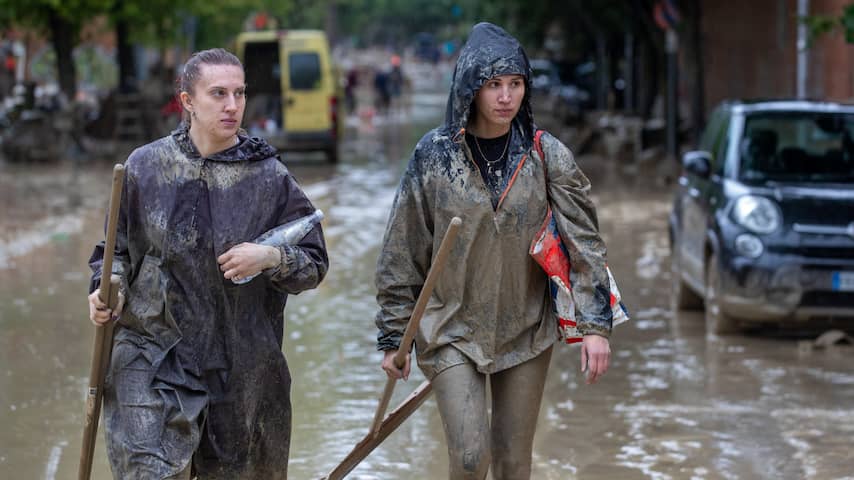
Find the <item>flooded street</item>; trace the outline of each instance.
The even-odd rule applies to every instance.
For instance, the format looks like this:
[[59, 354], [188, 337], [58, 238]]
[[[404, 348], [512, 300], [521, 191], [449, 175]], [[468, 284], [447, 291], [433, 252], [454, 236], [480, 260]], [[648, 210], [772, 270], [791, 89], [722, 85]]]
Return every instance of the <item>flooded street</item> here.
[[[535, 441], [533, 479], [854, 479], [854, 348], [847, 346], [808, 350], [795, 338], [776, 335], [748, 335], [706, 340], [702, 312], [671, 312], [667, 221], [671, 189], [657, 180], [649, 163], [633, 169], [601, 157], [589, 156], [578, 160], [592, 182], [603, 234], [609, 246], [609, 262], [633, 320], [614, 329], [612, 367], [602, 381], [593, 387], [582, 383], [578, 346], [556, 346]], [[112, 165], [106, 164], [12, 166], [0, 163], [0, 429], [0, 479], [76, 479], [94, 327], [87, 320], [88, 256], [101, 237]], [[328, 276], [318, 289], [290, 297], [286, 311], [285, 352], [293, 378], [294, 425], [289, 472], [292, 479], [317, 479], [329, 472], [366, 435], [385, 381], [375, 344], [373, 272], [399, 175], [415, 142], [444, 115], [445, 94], [415, 95], [407, 114], [375, 118], [372, 126], [352, 117], [338, 166], [325, 165], [321, 156], [285, 154], [287, 164], [317, 207], [327, 214], [323, 222], [331, 262]], [[445, 479], [446, 457], [441, 422], [432, 398], [347, 478], [359, 479]], [[110, 479], [101, 429], [95, 457], [94, 479]], [[416, 368], [410, 380], [397, 386], [392, 407], [424, 380]]]

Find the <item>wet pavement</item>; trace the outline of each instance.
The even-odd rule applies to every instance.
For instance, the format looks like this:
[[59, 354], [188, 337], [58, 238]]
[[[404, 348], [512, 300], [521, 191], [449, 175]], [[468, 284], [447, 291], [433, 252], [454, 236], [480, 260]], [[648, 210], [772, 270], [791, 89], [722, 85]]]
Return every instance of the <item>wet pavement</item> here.
[[[765, 334], [706, 339], [701, 312], [672, 312], [669, 307], [669, 255], [666, 231], [670, 187], [655, 179], [653, 165], [615, 165], [613, 160], [591, 155], [578, 160], [593, 182], [602, 230], [609, 247], [609, 262], [633, 319], [615, 330], [612, 340], [613, 363], [606, 377], [594, 387], [583, 384], [577, 346], [558, 346], [553, 358], [534, 449], [534, 479], [854, 479], [854, 367], [851, 347], [804, 350], [799, 338]], [[101, 233], [108, 192], [110, 164], [12, 166], [0, 163], [0, 413], [0, 478], [69, 479], [76, 476], [93, 330], [86, 317], [87, 257]], [[385, 380], [378, 366], [382, 357], [375, 350], [373, 270], [398, 178], [413, 145], [444, 113], [444, 95], [416, 95], [402, 114], [375, 117], [373, 123], [351, 117], [340, 165], [325, 165], [321, 156], [286, 155], [288, 164], [316, 205], [327, 213], [324, 222], [331, 262], [328, 278], [318, 289], [290, 298], [286, 313], [285, 353], [293, 375], [294, 428], [291, 447], [290, 478], [317, 479], [333, 468], [367, 432]], [[440, 418], [432, 398], [349, 476], [355, 479], [444, 479], [446, 458]], [[100, 435], [93, 479], [110, 479]], [[416, 372], [395, 390], [394, 406], [423, 380]]]

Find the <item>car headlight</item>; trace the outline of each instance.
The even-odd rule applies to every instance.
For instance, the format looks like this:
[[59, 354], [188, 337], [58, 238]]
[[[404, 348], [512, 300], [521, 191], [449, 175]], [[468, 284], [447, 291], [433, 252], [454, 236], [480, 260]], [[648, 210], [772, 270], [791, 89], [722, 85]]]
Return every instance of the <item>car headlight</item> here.
[[743, 233], [745, 234], [738, 235], [735, 240], [735, 245], [737, 252], [746, 257], [751, 258], [757, 258], [763, 254], [764, 246], [759, 238], [752, 234], [748, 233]]
[[747, 195], [739, 198], [736, 202], [733, 211], [733, 215], [734, 219], [737, 223], [753, 233], [762, 234], [768, 234], [774, 232], [780, 227], [782, 220], [782, 216], [779, 209], [775, 203], [766, 197]]

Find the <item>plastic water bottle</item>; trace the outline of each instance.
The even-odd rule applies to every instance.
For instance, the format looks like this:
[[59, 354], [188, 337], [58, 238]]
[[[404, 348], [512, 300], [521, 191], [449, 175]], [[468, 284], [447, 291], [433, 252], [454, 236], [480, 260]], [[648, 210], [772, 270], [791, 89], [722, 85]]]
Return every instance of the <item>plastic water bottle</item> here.
[[[324, 214], [321, 210], [317, 209], [311, 214], [276, 227], [266, 232], [251, 242], [267, 246], [290, 245], [294, 245], [307, 235], [323, 218]], [[234, 284], [243, 284], [249, 282], [259, 274], [258, 273], [238, 280], [231, 279]]]

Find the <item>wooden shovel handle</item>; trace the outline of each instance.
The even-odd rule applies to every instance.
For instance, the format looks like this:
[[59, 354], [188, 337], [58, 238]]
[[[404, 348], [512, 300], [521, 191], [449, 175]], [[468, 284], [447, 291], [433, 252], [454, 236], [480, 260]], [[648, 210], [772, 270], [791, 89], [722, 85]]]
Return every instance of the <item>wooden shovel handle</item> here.
[[[95, 336], [89, 382], [86, 399], [86, 412], [78, 475], [78, 480], [88, 480], [91, 474], [103, 393], [103, 385], [111, 354], [114, 322], [110, 321], [103, 325], [95, 327]], [[112, 186], [106, 232], [106, 237], [99, 292], [99, 298], [113, 310], [117, 303], [120, 281], [119, 276], [111, 274], [115, 247], [117, 223], [124, 176], [124, 165], [116, 164], [113, 170]]]
[[377, 432], [369, 432], [339, 464], [325, 477], [320, 480], [341, 480], [351, 471], [392, 433], [413, 413], [423, 404], [432, 392], [432, 384], [426, 380], [417, 388], [397, 407], [388, 414]]
[[[429, 270], [427, 277], [416, 301], [413, 311], [394, 359], [395, 366], [400, 369], [405, 366], [406, 356], [410, 352], [414, 337], [419, 328], [420, 322], [438, 278], [444, 268], [462, 222], [459, 217], [454, 217], [451, 221]], [[396, 379], [388, 377], [387, 382], [372, 424], [371, 431], [376, 435], [379, 430], [395, 386]]]
[[447, 262], [447, 258], [458, 234], [462, 221], [459, 217], [453, 217], [440, 245], [438, 253], [432, 263], [424, 284], [417, 300], [400, 345], [394, 359], [395, 365], [401, 369], [405, 364], [405, 359], [410, 350], [419, 326], [420, 322], [438, 278], [442, 272]]
[[112, 186], [108, 214], [104, 252], [101, 274], [102, 280], [100, 287], [99, 298], [111, 308], [116, 305], [110, 303], [116, 296], [112, 291], [112, 282], [104, 282], [105, 275], [107, 276], [111, 275], [117, 232], [118, 217], [120, 206], [125, 167], [120, 164], [115, 164], [113, 171]]

